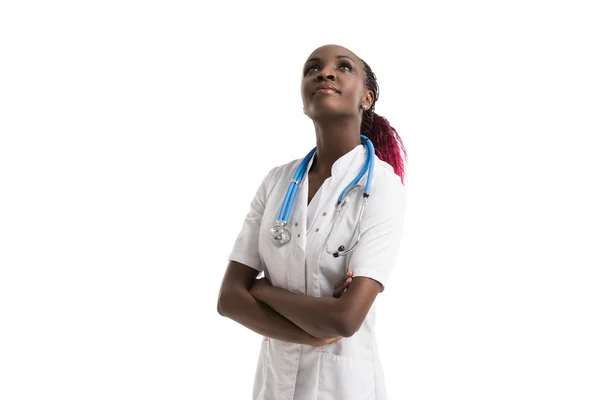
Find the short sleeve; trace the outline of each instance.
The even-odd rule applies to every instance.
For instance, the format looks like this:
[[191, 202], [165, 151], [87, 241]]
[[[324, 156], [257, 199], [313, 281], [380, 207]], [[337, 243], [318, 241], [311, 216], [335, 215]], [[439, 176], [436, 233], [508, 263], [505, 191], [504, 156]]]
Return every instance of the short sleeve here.
[[272, 169], [265, 177], [255, 194], [251, 202], [249, 211], [244, 219], [242, 227], [237, 237], [232, 250], [228, 258], [229, 261], [235, 261], [248, 266], [260, 272], [264, 269], [259, 253], [258, 241], [260, 228], [268, 190], [268, 186], [275, 169]]
[[383, 184], [379, 192], [374, 194], [369, 198], [361, 224], [361, 235], [358, 245], [348, 256], [348, 269], [353, 271], [353, 277], [368, 277], [381, 283], [384, 289], [396, 263], [404, 230], [404, 218], [406, 206], [406, 195], [404, 186], [399, 180]]

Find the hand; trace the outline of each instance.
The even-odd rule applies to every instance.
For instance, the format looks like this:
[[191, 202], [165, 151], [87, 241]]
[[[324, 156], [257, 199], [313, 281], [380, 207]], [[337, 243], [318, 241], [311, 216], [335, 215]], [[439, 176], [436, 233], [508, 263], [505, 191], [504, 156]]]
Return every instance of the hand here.
[[264, 278], [255, 279], [255, 280], [249, 290], [250, 294], [257, 299], [259, 299], [260, 295], [260, 294], [265, 288], [272, 287], [272, 286], [268, 279], [263, 277]]
[[333, 293], [333, 297], [336, 298], [340, 298], [345, 291], [349, 286], [352, 280], [353, 272], [354, 271], [347, 271], [347, 273], [335, 284]]
[[311, 340], [308, 344], [314, 347], [318, 347], [334, 343], [342, 339], [343, 338], [342, 336], [338, 336], [338, 337], [322, 339], [323, 338], [315, 338]]

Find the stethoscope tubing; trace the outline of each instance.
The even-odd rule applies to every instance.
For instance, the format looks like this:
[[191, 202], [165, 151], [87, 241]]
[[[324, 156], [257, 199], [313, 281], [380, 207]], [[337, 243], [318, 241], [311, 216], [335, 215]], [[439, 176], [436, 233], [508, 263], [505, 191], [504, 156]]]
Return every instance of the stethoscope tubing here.
[[[361, 235], [360, 228], [360, 224], [365, 207], [369, 196], [374, 166], [375, 154], [372, 142], [365, 136], [361, 134], [361, 143], [367, 147], [367, 159], [360, 172], [344, 189], [338, 198], [336, 209], [336, 215], [334, 224], [326, 239], [325, 248], [327, 252], [335, 257], [343, 256], [351, 252], [357, 245]], [[350, 249], [346, 249], [341, 245], [336, 252], [331, 252], [327, 248], [333, 232], [336, 231], [340, 221], [342, 212], [346, 204], [346, 199], [349, 194], [355, 190], [363, 187], [357, 184], [363, 177], [367, 173], [366, 183], [363, 192], [363, 200], [359, 212], [359, 217], [353, 233], [352, 238], [357, 235], [357, 241]], [[271, 228], [272, 240], [275, 245], [280, 247], [288, 243], [291, 237], [287, 225], [292, 206], [299, 186], [305, 174], [311, 159], [317, 150], [315, 147], [307, 154], [298, 167], [287, 189], [279, 215], [275, 225]]]

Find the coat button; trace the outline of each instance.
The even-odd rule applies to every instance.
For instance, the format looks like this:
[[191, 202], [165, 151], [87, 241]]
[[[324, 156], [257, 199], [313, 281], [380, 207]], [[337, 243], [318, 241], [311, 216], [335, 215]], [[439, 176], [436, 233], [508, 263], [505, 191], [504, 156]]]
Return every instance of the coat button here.
[[319, 232], [319, 228], [316, 228], [315, 232]]
[[324, 213], [321, 215], [326, 216], [326, 212], [322, 212]]

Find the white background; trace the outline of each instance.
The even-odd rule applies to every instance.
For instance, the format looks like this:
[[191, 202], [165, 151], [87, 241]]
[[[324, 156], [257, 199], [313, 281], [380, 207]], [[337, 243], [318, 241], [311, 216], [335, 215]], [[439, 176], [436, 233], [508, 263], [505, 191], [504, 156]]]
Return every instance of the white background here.
[[532, 1], [296, 2], [244, 2], [122, 1], [95, 2], [2, 1], [0, 12], [0, 399], [249, 399], [261, 337], [216, 313], [216, 299], [227, 258], [256, 188], [270, 167], [304, 156], [315, 144], [312, 124], [303, 114], [299, 90], [302, 64], [314, 48], [330, 42], [346, 46], [366, 60], [377, 74], [382, 94], [376, 108], [400, 132], [409, 154], [407, 215], [399, 262], [385, 293], [380, 297], [377, 330], [391, 399], [600, 399], [600, 213], [598, 137], [600, 133], [599, 15], [590, 1]]

